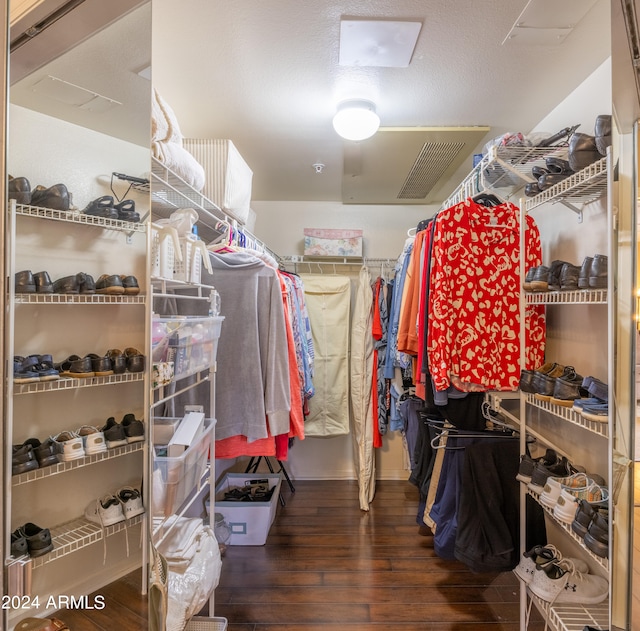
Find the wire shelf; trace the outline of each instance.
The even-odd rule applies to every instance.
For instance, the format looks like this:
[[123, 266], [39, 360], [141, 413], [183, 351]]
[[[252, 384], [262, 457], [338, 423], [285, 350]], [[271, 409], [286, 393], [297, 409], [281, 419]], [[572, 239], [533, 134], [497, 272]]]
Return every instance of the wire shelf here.
[[599, 629], [609, 629], [609, 607], [608, 603], [604, 603], [587, 607], [580, 605], [557, 604], [551, 605], [537, 597], [527, 590], [528, 594], [538, 609], [548, 622], [554, 631], [583, 631], [586, 626], [590, 626]]
[[104, 536], [101, 526], [83, 518], [79, 518], [50, 529], [54, 549], [47, 554], [33, 559], [33, 570], [67, 555], [100, 541], [105, 537], [111, 536], [124, 530], [129, 527], [139, 524], [142, 520], [142, 514], [131, 519], [104, 528]]
[[593, 553], [586, 545], [583, 538], [577, 535], [570, 526], [559, 520], [555, 516], [552, 509], [543, 504], [540, 500], [540, 494], [537, 493], [528, 488], [527, 490], [528, 494], [534, 498], [538, 504], [542, 507], [546, 514], [550, 516], [558, 526], [562, 528], [569, 536], [585, 550], [594, 561], [607, 572], [609, 571], [609, 559], [601, 557]]
[[[216, 288], [213, 286], [177, 280], [171, 280], [152, 276], [151, 281], [154, 298], [164, 297], [175, 298], [198, 299], [211, 300], [211, 292]], [[181, 290], [197, 290], [197, 295], [176, 294], [171, 292], [180, 291]]]
[[15, 294], [15, 303], [18, 304], [145, 304], [146, 300], [146, 295], [127, 296], [123, 295], [93, 294], [40, 294], [36, 293], [34, 294]]
[[571, 175], [550, 188], [529, 199], [525, 203], [525, 207], [528, 212], [540, 205], [548, 202], [555, 203], [565, 201], [588, 203], [597, 199], [607, 191], [607, 158], [603, 157], [580, 171]]
[[526, 393], [526, 399], [527, 403], [539, 409], [541, 409], [567, 421], [603, 437], [608, 437], [609, 433], [608, 422], [599, 422], [586, 419], [581, 415], [572, 409], [541, 400], [536, 398], [534, 394]]
[[133, 382], [142, 382], [145, 378], [145, 373], [123, 373], [125, 374], [114, 375], [103, 377], [79, 378], [61, 378], [54, 381], [27, 383], [29, 384], [14, 384], [14, 394], [19, 395], [53, 391], [78, 389], [84, 387], [92, 387]]
[[18, 486], [55, 475], [65, 473], [69, 471], [88, 466], [122, 456], [141, 451], [145, 445], [142, 441], [109, 449], [105, 452], [89, 455], [77, 460], [59, 463], [51, 466], [40, 468], [18, 475], [12, 476], [12, 486]]
[[102, 228], [129, 233], [137, 232], [146, 233], [146, 223], [130, 222], [94, 216], [85, 214], [78, 211], [62, 211], [34, 206], [24, 205], [16, 205], [16, 215], [36, 217], [46, 219], [102, 227]]
[[607, 304], [608, 296], [607, 289], [585, 289], [583, 290], [557, 291], [541, 292], [525, 292], [525, 299], [527, 304]]

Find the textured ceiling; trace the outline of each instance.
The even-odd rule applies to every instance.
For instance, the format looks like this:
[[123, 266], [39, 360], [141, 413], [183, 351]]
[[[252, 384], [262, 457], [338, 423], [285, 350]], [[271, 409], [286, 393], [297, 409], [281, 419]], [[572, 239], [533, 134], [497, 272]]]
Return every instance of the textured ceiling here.
[[[384, 127], [463, 127], [486, 126], [491, 129], [475, 148], [465, 148], [461, 167], [438, 183], [430, 197], [444, 199], [471, 167], [471, 157], [487, 140], [508, 131], [529, 131], [610, 55], [610, 0], [583, 0], [593, 7], [560, 45], [503, 42], [528, 2], [524, 0], [348, 0], [340, 3], [312, 0], [180, 0], [154, 0], [46, 65], [42, 58], [36, 72], [12, 87], [12, 101], [142, 144], [148, 139], [148, 83], [135, 74], [148, 61], [152, 26], [153, 83], [175, 112], [186, 138], [231, 138], [253, 171], [253, 200], [342, 200], [344, 144], [332, 129], [331, 121], [337, 102], [350, 96], [374, 100]], [[408, 68], [346, 67], [338, 64], [340, 17], [422, 21], [422, 26], [413, 58]], [[46, 73], [124, 103], [100, 116], [64, 107], [31, 91], [33, 84]], [[61, 25], [62, 34], [73, 39], [74, 27]], [[319, 175], [312, 165], [317, 163], [326, 165]], [[360, 149], [364, 156], [367, 140]]]

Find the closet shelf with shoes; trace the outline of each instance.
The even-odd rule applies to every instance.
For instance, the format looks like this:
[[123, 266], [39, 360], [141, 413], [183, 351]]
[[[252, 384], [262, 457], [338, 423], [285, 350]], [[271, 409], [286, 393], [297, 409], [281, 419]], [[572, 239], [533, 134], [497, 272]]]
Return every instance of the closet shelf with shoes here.
[[56, 381], [38, 382], [22, 384], [16, 384], [14, 387], [14, 395], [20, 395], [62, 390], [72, 390], [80, 388], [95, 387], [133, 382], [139, 382], [144, 381], [145, 377], [144, 373], [127, 373], [123, 374], [116, 374], [108, 376], [92, 377], [82, 379], [78, 378], [66, 378], [62, 377]]
[[132, 304], [146, 304], [146, 295], [140, 295], [131, 296], [123, 295], [93, 294], [16, 294], [14, 300], [15, 304], [50, 304], [54, 305], [59, 304], [119, 304], [123, 305]]
[[571, 407], [566, 407], [536, 398], [534, 394], [524, 392], [527, 404], [550, 413], [557, 417], [574, 424], [601, 436], [608, 437], [609, 433], [608, 423], [604, 422], [600, 422], [587, 419]]
[[142, 522], [142, 514], [128, 520], [104, 527], [90, 521], [83, 517], [77, 518], [54, 527], [50, 529], [53, 546], [53, 550], [45, 555], [32, 559], [32, 568], [35, 569], [100, 541], [138, 524]]
[[12, 476], [12, 486], [18, 486], [59, 474], [65, 473], [72, 470], [89, 466], [94, 464], [140, 451], [144, 448], [144, 443], [138, 442], [109, 449], [103, 452], [87, 455], [80, 459], [64, 462], [60, 462], [51, 466], [45, 467], [40, 467], [30, 471]]
[[[569, 170], [561, 174], [556, 183], [532, 195], [533, 187], [524, 193], [529, 197], [520, 201], [521, 220], [537, 207], [542, 218], [548, 212], [557, 212], [553, 206], [558, 203], [577, 214], [580, 223], [584, 217], [582, 209], [573, 205], [595, 203], [594, 218], [606, 223], [606, 233], [600, 233], [607, 244], [592, 240], [606, 253], [586, 256], [581, 266], [559, 260], [531, 269], [523, 269], [521, 323], [527, 310], [531, 305], [544, 305], [555, 326], [553, 342], [545, 351], [561, 354], [579, 352], [572, 344], [572, 333], [562, 335], [570, 320], [564, 306], [583, 305], [592, 319], [593, 333], [602, 343], [582, 360], [590, 369], [608, 374], [604, 381], [580, 375], [573, 367], [547, 363], [533, 370], [522, 370], [520, 379], [521, 465], [530, 457], [524, 437], [532, 436], [548, 447], [554, 441], [564, 448], [570, 460], [579, 453], [589, 454], [591, 466], [599, 467], [606, 477], [582, 473], [576, 469], [568, 473], [552, 473], [546, 482], [532, 484], [519, 474], [522, 496], [532, 499], [543, 509], [548, 533], [554, 543], [567, 539], [589, 562], [595, 577], [573, 568], [542, 577], [549, 588], [549, 598], [543, 598], [530, 584], [525, 584], [526, 594], [542, 614], [550, 628], [560, 631], [581, 631], [587, 626], [609, 628], [611, 624], [611, 586], [613, 578], [613, 564], [610, 559], [608, 514], [614, 514], [616, 479], [612, 462], [612, 413], [608, 405], [610, 381], [612, 377], [612, 327], [608, 289], [612, 286], [607, 261], [612, 241], [610, 148], [605, 157], [599, 156], [581, 170]], [[584, 506], [597, 516], [587, 526], [576, 522]], [[590, 598], [590, 583], [601, 582], [602, 587]], [[528, 620], [528, 608], [521, 599], [521, 620]], [[586, 432], [575, 431], [557, 423], [558, 419]], [[521, 541], [527, 537], [527, 526], [521, 523]], [[557, 578], [567, 583], [558, 591], [554, 591], [560, 583]], [[584, 598], [577, 598], [576, 594], [584, 592]], [[526, 336], [522, 323], [520, 335]], [[532, 477], [539, 472], [537, 464]], [[606, 363], [599, 357], [606, 354]]]
[[147, 228], [145, 223], [141, 223], [85, 214], [79, 211], [65, 211], [35, 206], [16, 204], [15, 211], [17, 215], [87, 225], [101, 227], [106, 229], [130, 233], [138, 232], [145, 233]]
[[575, 173], [574, 173], [551, 187], [539, 193], [525, 202], [525, 209], [529, 211], [545, 203], [588, 203], [597, 199], [607, 192], [607, 158], [603, 157]]

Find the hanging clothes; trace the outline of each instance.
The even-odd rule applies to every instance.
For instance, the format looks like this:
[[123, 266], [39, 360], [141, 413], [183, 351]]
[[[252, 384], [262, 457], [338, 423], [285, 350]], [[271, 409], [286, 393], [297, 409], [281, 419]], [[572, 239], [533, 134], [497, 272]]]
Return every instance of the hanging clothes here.
[[[489, 209], [470, 199], [453, 207], [440, 211], [436, 217], [433, 236], [428, 319], [428, 346], [429, 369], [437, 391], [446, 390], [451, 384], [462, 391], [516, 390], [519, 384], [520, 370], [520, 317], [519, 313], [520, 285], [519, 260], [520, 238], [518, 209], [510, 202]], [[544, 309], [535, 308], [527, 310], [526, 325], [526, 367], [533, 370], [543, 363], [545, 334]], [[526, 216], [526, 269], [542, 264], [539, 231], [532, 217]]]
[[382, 436], [386, 434], [388, 425], [387, 402], [387, 392], [386, 381], [384, 377], [384, 364], [386, 353], [388, 319], [387, 304], [385, 296], [385, 281], [381, 278], [377, 278], [374, 284], [373, 293], [373, 314], [372, 331], [374, 350], [373, 361], [372, 394], [373, 399], [372, 408], [372, 418], [374, 425], [374, 447], [378, 448], [382, 447]]
[[309, 402], [309, 414], [305, 422], [305, 437], [327, 437], [349, 434], [349, 407], [348, 403], [349, 381], [349, 333], [350, 311], [350, 279], [345, 277], [324, 275], [302, 275], [305, 298], [310, 321], [315, 355], [314, 362], [314, 379], [315, 395]]
[[[212, 279], [221, 299], [221, 315], [225, 316], [224, 331], [219, 340], [217, 359], [216, 388], [216, 439], [221, 440], [236, 436], [245, 436], [247, 443], [273, 436], [289, 433], [291, 408], [287, 335], [280, 282], [276, 271], [245, 250], [220, 255], [211, 252], [210, 257], [213, 270]], [[237, 395], [239, 386], [243, 396]]]
[[368, 511], [375, 494], [375, 460], [373, 442], [374, 425], [372, 421], [373, 398], [373, 340], [372, 335], [373, 309], [370, 272], [364, 265], [360, 270], [355, 302], [353, 320], [351, 330], [351, 368], [350, 377], [355, 469], [359, 487], [359, 504], [361, 510]]

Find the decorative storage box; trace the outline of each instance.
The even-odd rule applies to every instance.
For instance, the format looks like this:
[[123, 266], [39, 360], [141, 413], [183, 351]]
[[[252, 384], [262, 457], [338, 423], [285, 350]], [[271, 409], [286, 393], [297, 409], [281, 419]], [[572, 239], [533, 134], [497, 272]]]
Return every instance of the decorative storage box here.
[[173, 362], [174, 374], [174, 379], [181, 379], [207, 368], [215, 363], [223, 316], [207, 317], [198, 317], [177, 316], [169, 318], [153, 318], [152, 358], [154, 363], [163, 362]]
[[[280, 492], [281, 474], [245, 473], [227, 473], [216, 487], [215, 496], [215, 512], [222, 513], [231, 530], [229, 545], [264, 545], [275, 516]], [[242, 487], [252, 480], [268, 480], [269, 488], [276, 486], [269, 502], [258, 502], [224, 501], [224, 494], [233, 488]]]
[[198, 490], [199, 481], [206, 470], [215, 422], [206, 418], [204, 430], [196, 441], [181, 455], [177, 457], [156, 456], [154, 448], [153, 464], [154, 470], [152, 507], [154, 515], [162, 515], [168, 517], [177, 511], [194, 489]]
[[304, 228], [304, 256], [351, 257], [362, 257], [363, 253], [362, 246], [362, 230], [320, 229]]
[[244, 225], [249, 218], [252, 189], [252, 181], [253, 173], [232, 142], [226, 139], [198, 139], [184, 138], [183, 143], [184, 148], [188, 150], [204, 168], [205, 174], [205, 185], [203, 189], [203, 194], [223, 210], [228, 213]]

